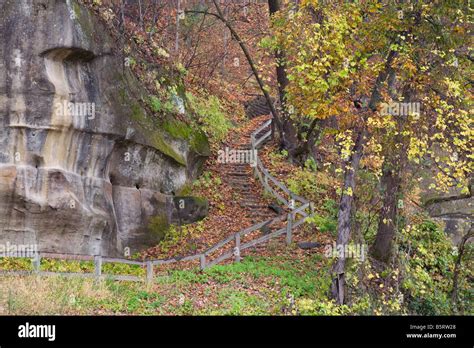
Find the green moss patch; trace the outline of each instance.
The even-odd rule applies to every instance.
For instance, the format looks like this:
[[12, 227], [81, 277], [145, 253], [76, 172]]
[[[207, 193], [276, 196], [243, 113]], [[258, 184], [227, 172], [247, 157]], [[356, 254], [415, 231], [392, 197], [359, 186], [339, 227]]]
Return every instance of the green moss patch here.
[[157, 215], [153, 217], [149, 221], [148, 225], [148, 229], [153, 239], [155, 239], [159, 241], [163, 240], [170, 227], [167, 217], [163, 215]]
[[131, 117], [135, 121], [141, 126], [143, 131], [154, 147], [167, 156], [172, 158], [181, 165], [186, 166], [186, 162], [184, 158], [178, 153], [173, 149], [172, 145], [167, 142], [164, 135], [155, 122], [155, 121], [150, 118], [146, 115], [144, 110], [139, 104], [135, 103], [131, 107], [132, 112]]
[[177, 120], [166, 120], [162, 125], [163, 129], [174, 138], [189, 141], [190, 146], [192, 150], [201, 155], [206, 156], [210, 155], [209, 143], [207, 137], [203, 132], [193, 129], [193, 127], [189, 125], [184, 122]]

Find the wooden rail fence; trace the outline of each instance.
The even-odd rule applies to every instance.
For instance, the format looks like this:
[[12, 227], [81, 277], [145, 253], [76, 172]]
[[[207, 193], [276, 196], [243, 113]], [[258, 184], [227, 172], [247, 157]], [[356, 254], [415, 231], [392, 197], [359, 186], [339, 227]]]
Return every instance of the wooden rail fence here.
[[[211, 267], [227, 259], [234, 258], [235, 262], [241, 262], [241, 251], [250, 248], [279, 236], [285, 235], [287, 245], [291, 243], [293, 230], [305, 222], [306, 218], [315, 211], [312, 203], [290, 191], [287, 187], [271, 175], [264, 167], [259, 157], [256, 155], [256, 164], [254, 168], [254, 176], [263, 184], [264, 189], [291, 211], [287, 214], [263, 221], [240, 231], [220, 241], [203, 252], [183, 257], [143, 261], [136, 261], [127, 259], [104, 257], [99, 255], [93, 256], [87, 255], [59, 254], [39, 252], [32, 258], [32, 271], [0, 271], [0, 275], [22, 275], [27, 274], [50, 275], [60, 275], [68, 277], [79, 277], [99, 279], [107, 279], [131, 281], [144, 281], [149, 284], [153, 282], [155, 266], [188, 261], [199, 260], [201, 270]], [[94, 273], [63, 272], [41, 271], [41, 257], [54, 259], [69, 260], [94, 261]], [[145, 277], [126, 275], [106, 274], [102, 273], [104, 263], [115, 263], [141, 266], [146, 269]], [[256, 151], [272, 134], [272, 121], [270, 118], [251, 134], [251, 149]], [[286, 220], [286, 226], [277, 230], [246, 242], [242, 243], [243, 238], [251, 233], [259, 230], [263, 227], [271, 225]], [[211, 260], [211, 254], [223, 249], [222, 254]], [[19, 257], [23, 259], [32, 257]], [[231, 248], [224, 250], [226, 246]], [[300, 218], [296, 219], [299, 214]]]

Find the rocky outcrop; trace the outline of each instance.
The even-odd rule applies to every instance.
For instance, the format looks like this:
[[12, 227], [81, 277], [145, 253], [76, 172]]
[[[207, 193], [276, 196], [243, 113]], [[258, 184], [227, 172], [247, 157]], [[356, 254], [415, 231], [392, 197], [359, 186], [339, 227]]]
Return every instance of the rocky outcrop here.
[[423, 204], [430, 216], [444, 225], [445, 232], [451, 239], [455, 245], [458, 245], [462, 239], [472, 227], [474, 222], [474, 200], [472, 193], [474, 190], [474, 181], [471, 180], [470, 189], [468, 193], [464, 193], [459, 189], [453, 188], [447, 192], [441, 192], [432, 187], [436, 187], [436, 182], [434, 178], [436, 175], [436, 169], [432, 169], [423, 171], [421, 183]]
[[474, 222], [474, 200], [472, 196], [461, 195], [455, 196], [440, 197], [434, 198], [426, 202], [425, 206], [432, 217], [444, 223], [445, 231], [451, 238], [454, 244], [457, 245], [461, 242], [463, 236], [467, 234], [472, 227]]
[[166, 224], [173, 220], [173, 195], [198, 172], [203, 160], [209, 153], [207, 140], [199, 135], [200, 142], [174, 138], [162, 130], [159, 122], [145, 111], [141, 102], [148, 97], [114, 51], [115, 44], [101, 23], [76, 1], [44, 0], [0, 0], [0, 31], [2, 39], [0, 52], [0, 243], [21, 244], [36, 244], [41, 251], [88, 254], [119, 255], [128, 247], [132, 253], [157, 242], [163, 235]]

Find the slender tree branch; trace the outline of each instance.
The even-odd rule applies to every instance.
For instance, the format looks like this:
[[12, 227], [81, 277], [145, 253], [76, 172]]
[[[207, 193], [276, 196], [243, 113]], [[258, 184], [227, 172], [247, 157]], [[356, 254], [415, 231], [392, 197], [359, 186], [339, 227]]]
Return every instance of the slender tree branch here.
[[238, 34], [234, 29], [230, 22], [225, 18], [219, 5], [217, 0], [213, 0], [217, 13], [217, 17], [224, 23], [240, 46], [247, 60], [261, 90], [264, 95], [267, 102], [269, 106], [274, 119], [279, 129], [281, 129], [281, 121], [278, 113], [264, 84], [259, 75], [259, 73], [247, 48], [247, 47]]

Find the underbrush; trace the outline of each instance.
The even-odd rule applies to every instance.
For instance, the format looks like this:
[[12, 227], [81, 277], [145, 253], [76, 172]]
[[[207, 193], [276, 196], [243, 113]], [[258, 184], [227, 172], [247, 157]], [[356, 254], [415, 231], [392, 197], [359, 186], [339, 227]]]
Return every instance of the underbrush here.
[[454, 264], [457, 257], [457, 248], [453, 246], [449, 238], [444, 232], [442, 227], [423, 214], [411, 216], [410, 222], [399, 232], [395, 253], [397, 262], [393, 262], [389, 265], [378, 264], [370, 258], [362, 263], [355, 262], [349, 263], [346, 274], [349, 291], [350, 302], [358, 306], [364, 303], [360, 308], [360, 314], [393, 315], [434, 315], [473, 314], [472, 295], [473, 264], [472, 251], [468, 251], [464, 258], [459, 278], [458, 299], [456, 306], [451, 299], [453, 284], [453, 276]]

